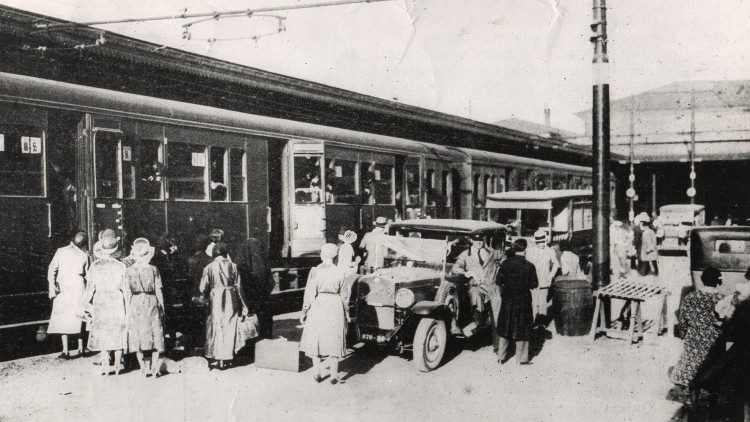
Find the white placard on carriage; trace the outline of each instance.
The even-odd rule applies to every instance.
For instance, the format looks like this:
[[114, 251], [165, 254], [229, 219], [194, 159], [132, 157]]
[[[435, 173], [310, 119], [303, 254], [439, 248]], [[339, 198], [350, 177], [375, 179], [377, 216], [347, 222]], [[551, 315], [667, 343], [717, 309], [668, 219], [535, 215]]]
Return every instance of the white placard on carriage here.
[[201, 167], [205, 167], [206, 163], [206, 159], [205, 152], [193, 152], [191, 158], [191, 160], [192, 166]]
[[1, 134], [0, 132], [0, 152], [5, 152], [5, 141], [4, 134]]
[[30, 153], [30, 139], [31, 138], [23, 136], [25, 137], [21, 137], [21, 152], [26, 154]]
[[42, 152], [42, 141], [40, 137], [31, 137], [29, 138], [30, 142], [30, 153], [33, 154], [41, 154]]
[[132, 159], [132, 150], [130, 146], [124, 146], [122, 150], [122, 157], [123, 161], [131, 161]]
[[381, 179], [381, 171], [379, 170], [374, 170], [374, 176], [375, 180], [380, 181]]

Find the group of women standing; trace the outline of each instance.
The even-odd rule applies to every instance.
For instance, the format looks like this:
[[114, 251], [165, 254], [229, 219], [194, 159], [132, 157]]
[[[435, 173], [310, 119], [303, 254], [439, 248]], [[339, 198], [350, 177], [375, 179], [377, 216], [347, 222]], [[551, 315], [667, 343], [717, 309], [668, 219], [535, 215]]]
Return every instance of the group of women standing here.
[[[130, 255], [121, 261], [117, 259], [116, 255], [120, 249], [119, 239], [115, 237], [103, 237], [94, 248], [95, 260], [88, 271], [86, 291], [83, 301], [85, 307], [90, 302], [90, 331], [88, 349], [101, 352], [102, 375], [122, 372], [121, 357], [123, 352], [135, 352], [143, 375], [158, 377], [161, 365], [160, 353], [164, 351], [164, 300], [160, 273], [150, 262], [154, 255], [154, 249], [146, 238], [139, 238], [134, 241]], [[144, 352], [152, 352], [149, 367], [145, 363]], [[115, 364], [110, 366], [110, 360]]]

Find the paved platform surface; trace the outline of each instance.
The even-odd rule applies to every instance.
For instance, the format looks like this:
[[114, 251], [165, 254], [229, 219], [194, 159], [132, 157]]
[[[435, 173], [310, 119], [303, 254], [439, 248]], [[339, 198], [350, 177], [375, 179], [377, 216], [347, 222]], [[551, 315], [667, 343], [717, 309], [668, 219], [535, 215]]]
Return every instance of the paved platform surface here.
[[[92, 357], [63, 361], [50, 354], [0, 363], [0, 382], [4, 390], [0, 396], [0, 420], [34, 420], [143, 421], [148, 420], [181, 421], [226, 420], [353, 421], [497, 420], [514, 421], [667, 421], [674, 415], [680, 405], [663, 399], [670, 386], [666, 369], [674, 363], [681, 349], [681, 340], [664, 336], [649, 344], [629, 345], [624, 341], [599, 337], [593, 344], [585, 337], [539, 336], [533, 348], [538, 352], [531, 365], [517, 366], [513, 360], [502, 366], [497, 362], [487, 335], [480, 338], [453, 342], [446, 363], [431, 373], [419, 373], [407, 358], [392, 354], [359, 351], [346, 358], [340, 366], [344, 382], [338, 385], [313, 382], [311, 370], [295, 373], [260, 369], [251, 364], [222, 371], [208, 371], [202, 357], [183, 360], [181, 373], [171, 373], [157, 379], [145, 378], [137, 371], [102, 378]], [[295, 313], [277, 317], [277, 331], [291, 333], [296, 330]]]

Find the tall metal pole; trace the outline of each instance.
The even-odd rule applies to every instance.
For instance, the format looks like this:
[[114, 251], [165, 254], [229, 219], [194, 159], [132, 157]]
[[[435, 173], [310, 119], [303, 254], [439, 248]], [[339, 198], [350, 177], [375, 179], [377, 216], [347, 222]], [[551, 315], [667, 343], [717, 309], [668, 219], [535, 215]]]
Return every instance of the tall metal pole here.
[[634, 184], [635, 180], [634, 167], [634, 148], [635, 144], [634, 137], [634, 117], [633, 102], [631, 99], [630, 116], [630, 131], [629, 154], [629, 189], [627, 193], [629, 205], [628, 219], [631, 225], [634, 221], [634, 211], [635, 193]]
[[593, 44], [593, 73], [594, 77], [593, 90], [592, 125], [593, 168], [592, 173], [593, 184], [594, 220], [593, 224], [595, 240], [594, 248], [593, 279], [594, 287], [605, 286], [610, 283], [609, 230], [610, 208], [610, 167], [609, 84], [606, 25], [606, 7], [605, 0], [593, 0], [593, 20], [591, 27], [595, 34], [590, 39]]
[[690, 172], [689, 176], [690, 180], [690, 188], [687, 193], [690, 198], [690, 203], [695, 204], [695, 194], [696, 196], [695, 183], [696, 176], [695, 167], [696, 136], [695, 115], [695, 93], [694, 89], [691, 89], [691, 129], [690, 133], [691, 135], [690, 158]]

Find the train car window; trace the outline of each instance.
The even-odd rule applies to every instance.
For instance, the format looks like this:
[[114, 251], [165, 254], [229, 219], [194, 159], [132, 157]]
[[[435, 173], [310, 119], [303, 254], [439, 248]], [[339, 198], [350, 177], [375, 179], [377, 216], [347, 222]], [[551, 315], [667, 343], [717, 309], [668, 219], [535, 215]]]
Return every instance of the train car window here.
[[139, 151], [138, 196], [143, 199], [163, 199], [163, 180], [164, 172], [162, 143], [158, 140], [146, 139], [140, 140], [138, 147]]
[[245, 151], [241, 149], [230, 149], [229, 162], [230, 194], [230, 201], [241, 202], [246, 201], [246, 191], [245, 187], [246, 173], [246, 168]]
[[43, 133], [41, 129], [29, 126], [11, 125], [0, 125], [0, 195], [29, 196], [44, 196], [44, 156]]
[[374, 167], [374, 196], [375, 204], [382, 205], [394, 205], [394, 166], [389, 164], [376, 163]]
[[568, 188], [567, 177], [564, 175], [554, 175], [553, 178], [553, 189], [558, 190], [566, 189]]
[[480, 174], [473, 174], [473, 198], [475, 207], [481, 207], [481, 198], [480, 194], [481, 190], [481, 184], [482, 178]]
[[315, 155], [294, 155], [295, 201], [298, 204], [317, 204], [322, 203], [321, 174], [321, 156]]
[[206, 147], [202, 145], [196, 145], [178, 142], [170, 142], [168, 146], [167, 160], [168, 176], [168, 190], [170, 198], [178, 199], [206, 200]]
[[228, 158], [225, 148], [212, 146], [210, 148], [210, 196], [212, 201], [226, 201], [228, 194], [227, 167], [228, 167], [226, 162]]
[[436, 187], [437, 183], [435, 171], [434, 169], [427, 169], [425, 178], [426, 182], [425, 192], [426, 190], [426, 205], [431, 206], [436, 206], [440, 201], [441, 193]]
[[122, 172], [122, 198], [131, 199], [135, 197], [135, 171], [133, 155], [133, 140], [126, 138], [121, 141], [120, 155]]
[[119, 167], [119, 151], [121, 134], [112, 132], [98, 131], [95, 135], [95, 159], [96, 181], [96, 197], [101, 198], [121, 198], [118, 176], [120, 172]]
[[485, 185], [485, 199], [487, 194], [488, 195], [489, 195], [495, 192], [496, 178], [494, 175], [485, 175], [484, 183]]
[[407, 206], [420, 206], [420, 170], [418, 164], [405, 165], [406, 187], [406, 193], [405, 198]]
[[505, 177], [498, 177], [496, 181], [496, 192], [505, 192], [506, 190], [506, 181]]
[[445, 205], [449, 207], [451, 206], [452, 190], [453, 190], [451, 172], [449, 171], [442, 171], [442, 178], [441, 193], [445, 201]]
[[326, 158], [326, 202], [337, 204], [356, 204], [359, 200], [356, 189], [357, 185], [357, 167], [358, 165], [356, 161], [346, 160], [335, 158]]

